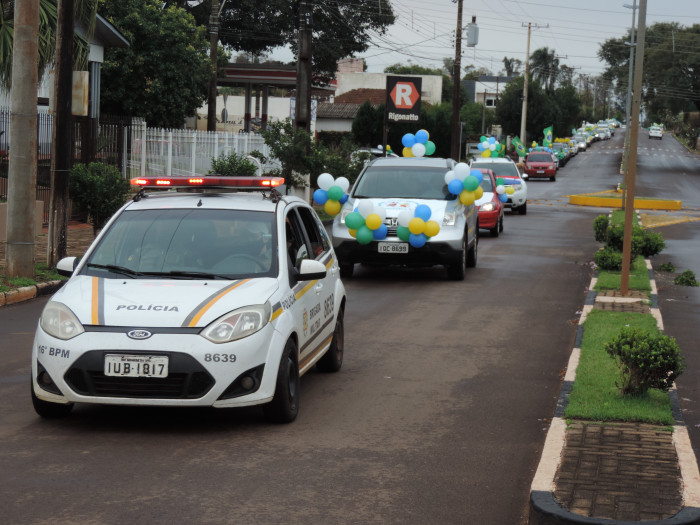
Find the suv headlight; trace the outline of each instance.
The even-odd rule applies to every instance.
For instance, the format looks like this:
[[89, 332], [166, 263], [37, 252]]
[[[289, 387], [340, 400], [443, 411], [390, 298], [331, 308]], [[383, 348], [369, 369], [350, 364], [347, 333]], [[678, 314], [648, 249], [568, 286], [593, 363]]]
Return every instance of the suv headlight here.
[[445, 211], [443, 219], [443, 226], [454, 226], [456, 223], [457, 215], [457, 211], [451, 210], [453, 211]]
[[203, 329], [200, 335], [212, 342], [218, 344], [229, 342], [247, 337], [262, 329], [269, 322], [271, 315], [271, 305], [267, 302], [263, 305], [257, 305], [249, 306], [235, 310], [219, 318]]
[[68, 340], [84, 332], [84, 328], [76, 316], [67, 306], [62, 303], [54, 301], [49, 301], [46, 305], [41, 315], [40, 322], [41, 328], [48, 334], [56, 338], [63, 340]]

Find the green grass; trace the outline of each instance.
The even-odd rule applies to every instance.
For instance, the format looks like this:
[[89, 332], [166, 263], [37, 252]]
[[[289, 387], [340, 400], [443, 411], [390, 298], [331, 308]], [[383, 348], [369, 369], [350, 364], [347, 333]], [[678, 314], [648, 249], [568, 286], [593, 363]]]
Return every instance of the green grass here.
[[601, 421], [611, 421], [640, 422], [667, 425], [674, 423], [669, 395], [661, 390], [652, 389], [640, 396], [622, 395], [616, 384], [621, 379], [619, 366], [615, 360], [606, 353], [603, 345], [617, 334], [624, 325], [652, 331], [658, 331], [655, 320], [650, 314], [613, 312], [593, 310], [585, 321], [580, 360], [576, 373], [576, 377], [565, 413], [567, 418]]
[[[621, 209], [617, 209], [612, 212], [611, 219], [611, 225], [624, 224], [625, 220], [625, 211]], [[632, 216], [634, 225], [638, 224], [637, 214], [633, 212]]]
[[45, 264], [37, 264], [35, 267], [35, 274], [34, 278], [9, 278], [4, 274], [0, 274], [0, 292], [7, 292], [22, 287], [35, 285], [39, 282], [42, 282], [68, 279], [65, 277], [60, 275], [53, 269], [48, 269]]
[[[648, 272], [644, 258], [640, 256], [632, 264], [630, 270], [628, 286], [629, 290], [647, 291], [651, 291], [651, 287]], [[619, 290], [621, 281], [621, 272], [613, 271], [599, 270], [598, 279], [595, 288], [596, 291], [611, 290]]]

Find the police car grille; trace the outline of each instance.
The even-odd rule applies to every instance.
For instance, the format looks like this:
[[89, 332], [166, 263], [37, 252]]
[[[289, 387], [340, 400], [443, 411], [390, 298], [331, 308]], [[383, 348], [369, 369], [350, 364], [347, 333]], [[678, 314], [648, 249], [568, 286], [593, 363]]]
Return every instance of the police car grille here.
[[82, 356], [65, 375], [65, 380], [72, 389], [81, 395], [101, 397], [119, 397], [149, 399], [195, 399], [204, 396], [213, 386], [215, 382], [211, 375], [192, 357], [182, 354], [170, 354], [170, 370], [166, 378], [113, 377], [103, 375], [103, 352], [89, 352]]

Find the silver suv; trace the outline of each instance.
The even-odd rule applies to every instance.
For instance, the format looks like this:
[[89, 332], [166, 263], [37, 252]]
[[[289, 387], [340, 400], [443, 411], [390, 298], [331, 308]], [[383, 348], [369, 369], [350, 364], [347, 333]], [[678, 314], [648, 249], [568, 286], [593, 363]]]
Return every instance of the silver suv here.
[[[334, 250], [338, 258], [342, 277], [352, 277], [355, 263], [383, 265], [417, 266], [445, 265], [451, 279], [464, 280], [466, 267], [476, 267], [478, 238], [478, 213], [475, 205], [464, 206], [457, 197], [449, 192], [445, 180], [445, 174], [456, 166], [452, 159], [419, 157], [400, 158], [377, 158], [364, 168], [350, 192], [349, 197], [333, 224], [332, 233]], [[412, 215], [419, 205], [427, 205], [431, 210], [430, 219], [437, 222], [440, 227], [439, 232], [430, 238], [423, 246], [416, 247], [398, 237], [399, 216], [402, 211], [409, 211]], [[352, 235], [344, 219], [360, 206], [363, 201], [370, 201], [374, 209], [379, 211], [387, 228], [386, 238], [362, 244]]]

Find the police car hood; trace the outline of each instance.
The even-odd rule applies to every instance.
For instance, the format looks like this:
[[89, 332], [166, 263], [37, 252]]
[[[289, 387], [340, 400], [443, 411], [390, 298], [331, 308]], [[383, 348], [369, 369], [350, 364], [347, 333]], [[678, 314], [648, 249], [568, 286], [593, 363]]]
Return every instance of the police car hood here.
[[[431, 208], [431, 212], [430, 219], [442, 224], [445, 213], [449, 206], [450, 210], [454, 209], [460, 203], [457, 199], [450, 201], [430, 199], [417, 199], [411, 198], [407, 199], [399, 198], [374, 198], [370, 199], [361, 199], [371, 201], [376, 207], [385, 209], [387, 218], [396, 218], [402, 211], [407, 210], [413, 213], [418, 205], [424, 204]], [[354, 202], [355, 208], [360, 203], [359, 199]]]
[[79, 275], [72, 278], [53, 298], [69, 307], [83, 325], [145, 327], [203, 327], [226, 313], [241, 307], [265, 303], [277, 289], [277, 280], [272, 278], [245, 279], [233, 281], [224, 280], [108, 279]]

